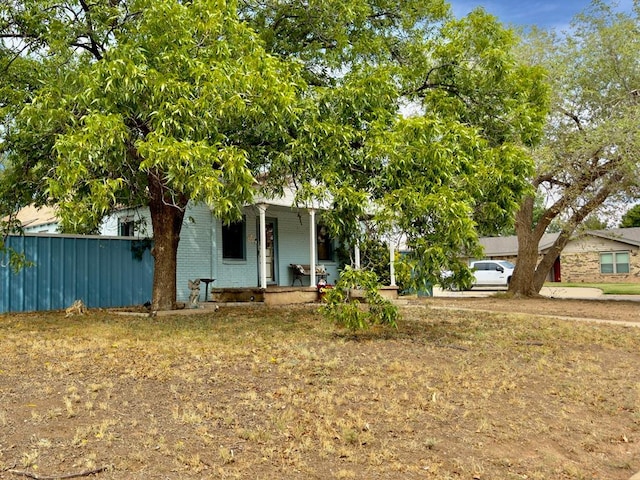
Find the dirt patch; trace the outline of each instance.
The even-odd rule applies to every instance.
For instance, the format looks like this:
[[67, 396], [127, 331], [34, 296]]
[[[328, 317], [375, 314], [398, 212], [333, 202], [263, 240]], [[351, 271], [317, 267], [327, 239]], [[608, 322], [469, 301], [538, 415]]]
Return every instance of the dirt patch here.
[[[42, 477], [92, 472], [95, 479], [372, 479], [598, 479], [627, 480], [640, 466], [640, 329], [564, 321], [521, 314], [523, 302], [497, 299], [435, 300], [406, 306], [398, 329], [375, 329], [356, 335], [337, 330], [312, 307], [222, 308], [217, 313], [150, 318], [117, 316], [100, 311], [65, 319], [64, 314], [0, 315], [2, 358], [0, 366], [0, 479], [19, 479], [24, 472]], [[582, 307], [592, 318], [595, 310], [591, 303], [539, 300], [526, 303], [529, 312], [550, 311], [563, 315]], [[477, 311], [491, 307], [496, 315]], [[461, 305], [469, 310], [449, 309]], [[608, 304], [611, 310], [623, 304]]]

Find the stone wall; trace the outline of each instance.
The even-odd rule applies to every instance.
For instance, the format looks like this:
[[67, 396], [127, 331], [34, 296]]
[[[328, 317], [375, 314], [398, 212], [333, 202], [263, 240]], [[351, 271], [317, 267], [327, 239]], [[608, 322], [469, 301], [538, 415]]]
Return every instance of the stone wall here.
[[627, 274], [600, 274], [600, 252], [590, 252], [563, 254], [561, 256], [561, 276], [563, 282], [578, 283], [640, 283], [640, 255], [637, 250], [630, 252], [630, 272]]

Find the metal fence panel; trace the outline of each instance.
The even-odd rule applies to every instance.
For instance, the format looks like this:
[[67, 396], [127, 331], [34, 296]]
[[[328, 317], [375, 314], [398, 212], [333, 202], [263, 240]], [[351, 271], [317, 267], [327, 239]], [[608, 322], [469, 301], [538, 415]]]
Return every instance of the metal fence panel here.
[[142, 304], [151, 300], [153, 273], [153, 259], [148, 248], [139, 248], [145, 240], [85, 236], [43, 235], [8, 236], [7, 246], [26, 255], [27, 259], [35, 264], [16, 273], [11, 270], [4, 258], [0, 266], [0, 312], [42, 311], [64, 309], [80, 298], [89, 308], [119, 307]]

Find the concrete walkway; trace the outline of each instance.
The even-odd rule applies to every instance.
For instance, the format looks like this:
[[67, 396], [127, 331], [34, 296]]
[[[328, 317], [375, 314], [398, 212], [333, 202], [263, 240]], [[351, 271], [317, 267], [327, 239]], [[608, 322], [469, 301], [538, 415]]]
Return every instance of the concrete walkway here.
[[[549, 298], [578, 299], [605, 300], [632, 301], [640, 302], [640, 295], [605, 295], [600, 289], [584, 287], [562, 287], [546, 286], [541, 289], [540, 294]], [[487, 297], [502, 292], [507, 292], [506, 288], [486, 288], [476, 287], [468, 291], [454, 291], [444, 290], [438, 287], [434, 287], [433, 292], [433, 297], [455, 297], [470, 298]]]

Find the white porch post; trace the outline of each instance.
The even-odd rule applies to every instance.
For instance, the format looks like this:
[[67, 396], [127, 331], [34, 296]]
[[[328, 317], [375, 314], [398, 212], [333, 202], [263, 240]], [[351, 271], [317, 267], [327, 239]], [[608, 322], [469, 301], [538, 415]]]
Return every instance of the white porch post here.
[[259, 211], [260, 245], [259, 254], [260, 276], [260, 288], [265, 289], [267, 288], [266, 263], [266, 211], [269, 205], [263, 204], [258, 204], [257, 207]]
[[394, 246], [393, 241], [389, 241], [390, 264], [390, 286], [396, 286], [395, 269], [395, 250]]
[[309, 209], [310, 219], [310, 263], [310, 286], [316, 286], [316, 238], [317, 240], [316, 232], [315, 215], [315, 211], [314, 207]]
[[359, 244], [357, 242], [354, 248], [354, 268], [358, 270], [362, 269], [361, 268], [361, 260]]

